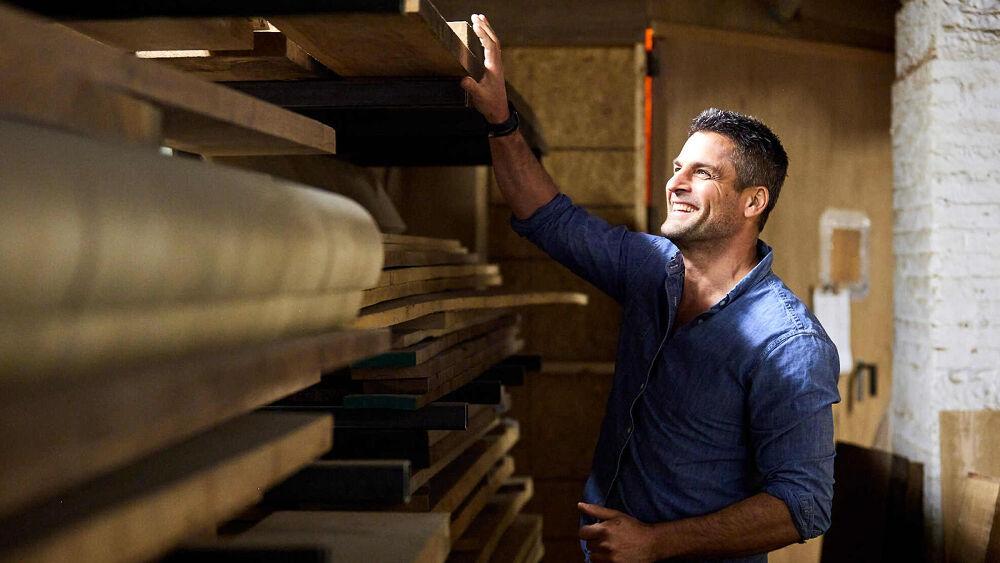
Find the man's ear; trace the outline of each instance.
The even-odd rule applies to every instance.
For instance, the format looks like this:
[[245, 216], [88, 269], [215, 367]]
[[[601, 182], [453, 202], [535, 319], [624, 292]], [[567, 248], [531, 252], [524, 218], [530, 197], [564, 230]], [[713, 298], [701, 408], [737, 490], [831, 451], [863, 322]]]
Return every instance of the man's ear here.
[[744, 206], [744, 217], [751, 218], [759, 217], [766, 209], [769, 201], [769, 190], [764, 186], [752, 186], [743, 190]]

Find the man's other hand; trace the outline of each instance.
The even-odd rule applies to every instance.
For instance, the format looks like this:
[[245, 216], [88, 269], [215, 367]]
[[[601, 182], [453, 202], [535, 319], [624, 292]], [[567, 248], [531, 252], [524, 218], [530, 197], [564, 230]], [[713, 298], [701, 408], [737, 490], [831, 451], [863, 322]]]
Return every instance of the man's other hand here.
[[580, 502], [577, 507], [583, 514], [601, 520], [597, 523], [581, 527], [579, 531], [579, 537], [587, 542], [587, 547], [591, 554], [591, 560], [595, 562], [651, 562], [657, 559], [654, 552], [654, 527], [644, 523], [624, 513], [600, 506]]
[[504, 122], [508, 117], [509, 113], [500, 50], [500, 44], [497, 36], [484, 15], [474, 13], [471, 17], [473, 29], [483, 46], [485, 71], [483, 77], [478, 83], [471, 77], [464, 77], [460, 85], [470, 94], [473, 105], [485, 118], [489, 123], [498, 124]]

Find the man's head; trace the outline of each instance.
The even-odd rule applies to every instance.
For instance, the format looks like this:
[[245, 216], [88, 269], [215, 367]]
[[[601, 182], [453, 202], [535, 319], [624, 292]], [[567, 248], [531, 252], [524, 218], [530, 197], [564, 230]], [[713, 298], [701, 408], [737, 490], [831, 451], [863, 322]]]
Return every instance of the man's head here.
[[779, 140], [768, 127], [754, 118], [734, 112], [711, 108], [703, 112], [691, 122], [688, 139], [674, 163], [673, 175], [666, 185], [668, 216], [661, 229], [663, 234], [678, 244], [726, 238], [751, 227], [760, 232], [776, 202], [787, 171], [788, 158]]

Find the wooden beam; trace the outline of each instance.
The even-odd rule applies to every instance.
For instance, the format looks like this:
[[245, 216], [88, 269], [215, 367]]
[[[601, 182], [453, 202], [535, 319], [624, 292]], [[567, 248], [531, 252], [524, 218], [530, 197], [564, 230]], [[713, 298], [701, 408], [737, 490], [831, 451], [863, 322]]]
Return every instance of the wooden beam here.
[[127, 369], [109, 371], [64, 382], [42, 385], [4, 386], [0, 403], [0, 464], [0, 514], [9, 514], [31, 503], [50, 498], [69, 487], [117, 467], [319, 381], [321, 373], [388, 347], [388, 335], [383, 331], [340, 331], [314, 336], [291, 338], [264, 344], [200, 353], [178, 360]]
[[469, 41], [467, 33], [462, 40], [428, 0], [414, 0], [398, 3], [391, 10], [373, 3], [369, 9], [335, 14], [288, 15], [268, 17], [271, 23], [302, 47], [325, 66], [342, 76], [472, 76], [478, 80], [484, 73], [482, 47], [478, 41]]
[[[260, 499], [262, 492], [321, 454], [330, 446], [332, 420], [329, 416], [301, 414], [256, 413], [229, 422], [213, 430], [108, 474], [21, 513], [5, 518], [0, 526], [0, 542], [4, 547], [3, 558], [10, 561], [95, 561], [108, 562], [148, 560], [160, 556], [185, 538], [212, 528]], [[144, 522], [156, 525], [135, 525]]]
[[[63, 106], [58, 102], [77, 91], [80, 85], [121, 94], [148, 104], [162, 113], [162, 143], [177, 149], [199, 154], [303, 154], [336, 153], [335, 131], [328, 126], [263, 102], [254, 98], [196, 78], [89, 40], [62, 26], [56, 26], [9, 8], [0, 8], [0, 48], [7, 54], [0, 62], [0, 72], [5, 78], [5, 92], [0, 108], [6, 113], [62, 127], [72, 127], [75, 123], [51, 108]], [[76, 128], [85, 134], [92, 131]]]
[[443, 293], [412, 297], [376, 305], [363, 309], [355, 325], [359, 328], [385, 327], [400, 324], [417, 318], [435, 313], [469, 309], [502, 308], [551, 304], [566, 304], [587, 305], [587, 298], [586, 294], [570, 292], [493, 291], [489, 292], [463, 292]]

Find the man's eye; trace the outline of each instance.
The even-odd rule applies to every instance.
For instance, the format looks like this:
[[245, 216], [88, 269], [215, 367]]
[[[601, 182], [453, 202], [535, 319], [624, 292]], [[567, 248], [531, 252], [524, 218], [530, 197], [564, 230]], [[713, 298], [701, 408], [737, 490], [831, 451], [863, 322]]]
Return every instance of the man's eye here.
[[702, 169], [698, 169], [696, 173], [700, 176], [704, 178], [708, 178], [711, 177], [710, 173], [706, 170]]
[[674, 166], [673, 168], [673, 172], [675, 173], [679, 172], [681, 168], [678, 166]]

